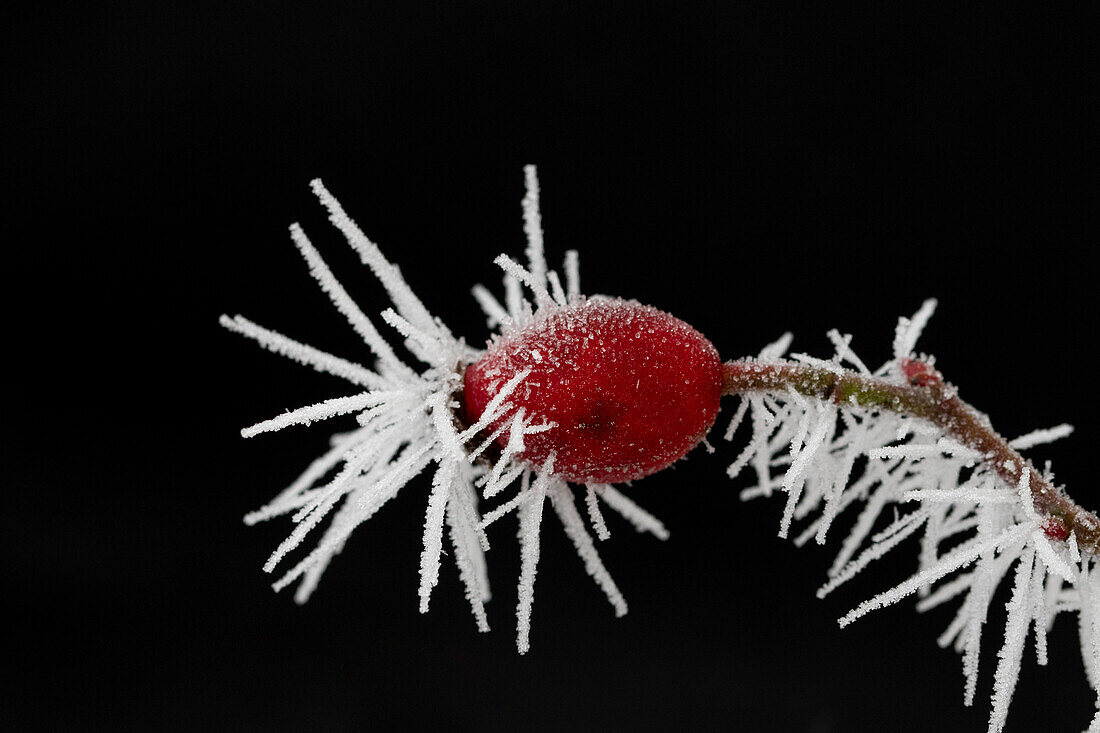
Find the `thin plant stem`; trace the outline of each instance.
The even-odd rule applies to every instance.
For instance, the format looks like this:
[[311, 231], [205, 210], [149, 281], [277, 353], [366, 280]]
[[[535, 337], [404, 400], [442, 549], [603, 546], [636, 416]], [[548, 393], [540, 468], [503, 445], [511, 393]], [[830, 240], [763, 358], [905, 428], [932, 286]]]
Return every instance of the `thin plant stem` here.
[[1011, 487], [1020, 483], [1023, 469], [1028, 471], [1035, 511], [1044, 519], [1044, 530], [1050, 536], [1063, 539], [1073, 532], [1081, 552], [1100, 557], [1100, 520], [1095, 513], [1084, 509], [1044, 477], [994, 430], [987, 417], [959, 398], [955, 388], [941, 379], [937, 373], [922, 372], [923, 378], [911, 385], [864, 375], [852, 371], [791, 362], [765, 362], [738, 360], [723, 364], [723, 396], [752, 392], [786, 392], [790, 390], [814, 399], [924, 419], [940, 428], [960, 443], [978, 452], [990, 468]]

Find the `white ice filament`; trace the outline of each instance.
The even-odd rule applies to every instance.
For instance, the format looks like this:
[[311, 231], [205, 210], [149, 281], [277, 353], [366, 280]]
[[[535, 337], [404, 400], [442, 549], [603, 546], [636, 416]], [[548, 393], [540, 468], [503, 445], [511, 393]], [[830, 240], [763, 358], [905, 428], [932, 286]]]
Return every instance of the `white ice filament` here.
[[[780, 536], [786, 536], [800, 520], [806, 524], [795, 536], [799, 545], [812, 537], [823, 543], [834, 520], [854, 507], [860, 508], [817, 595], [825, 596], [912, 537], [919, 537], [918, 568], [910, 578], [858, 605], [838, 621], [842, 627], [872, 611], [918, 594], [920, 611], [962, 598], [957, 614], [939, 641], [952, 646], [963, 655], [964, 701], [970, 705], [976, 690], [982, 634], [997, 586], [1016, 568], [1005, 638], [996, 669], [989, 731], [1001, 732], [1020, 671], [1028, 630], [1034, 626], [1038, 661], [1047, 663], [1046, 630], [1059, 612], [1078, 613], [1082, 653], [1093, 687], [1100, 692], [1100, 652], [1095, 620], [1100, 618], [1100, 594], [1095, 594], [1093, 561], [1081, 557], [1072, 535], [1067, 543], [1048, 538], [1033, 504], [1030, 467], [1023, 467], [1019, 481], [1008, 485], [978, 454], [931, 424], [889, 412], [844, 405], [833, 411], [789, 390], [745, 394], [728, 433], [735, 431], [745, 409], [753, 431], [747, 447], [728, 467], [731, 477], [750, 467], [756, 471], [756, 484], [742, 491], [742, 498], [768, 497], [778, 488], [787, 493], [780, 521]], [[936, 301], [928, 300], [912, 318], [901, 318], [895, 331], [893, 358], [873, 373], [883, 378], [906, 384], [905, 360], [913, 359], [917, 339], [931, 317]], [[850, 348], [851, 338], [834, 331], [829, 334], [836, 351], [831, 360], [796, 355], [795, 360], [833, 371], [844, 362], [864, 376], [870, 371]], [[1025, 449], [1070, 435], [1070, 425], [1025, 434], [1011, 442], [1012, 448]], [[787, 335], [760, 353], [760, 362], [777, 362], [791, 343]]]

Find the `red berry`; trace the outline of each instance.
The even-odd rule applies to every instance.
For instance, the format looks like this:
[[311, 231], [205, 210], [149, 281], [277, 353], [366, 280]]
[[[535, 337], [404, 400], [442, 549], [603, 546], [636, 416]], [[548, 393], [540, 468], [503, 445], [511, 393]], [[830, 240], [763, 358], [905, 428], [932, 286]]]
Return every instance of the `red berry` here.
[[[704, 438], [717, 416], [722, 383], [721, 364], [716, 350], [703, 335], [676, 317], [637, 302], [600, 297], [558, 310], [492, 344], [484, 356], [466, 369], [464, 381], [465, 419], [476, 422], [493, 396], [514, 374], [529, 368], [531, 372], [508, 399], [534, 420], [555, 422], [553, 429], [525, 436], [522, 460], [540, 467], [552, 451], [555, 455], [554, 474], [577, 483], [629, 481], [659, 471], [685, 455]], [[507, 431], [497, 442], [507, 442]]]
[[1068, 538], [1069, 534], [1069, 529], [1065, 521], [1061, 517], [1051, 516], [1042, 524], [1042, 530], [1049, 538], [1057, 540], [1064, 540]]
[[904, 358], [901, 361], [901, 367], [909, 383], [914, 386], [922, 386], [937, 385], [942, 383], [942, 377], [931, 365], [923, 361]]

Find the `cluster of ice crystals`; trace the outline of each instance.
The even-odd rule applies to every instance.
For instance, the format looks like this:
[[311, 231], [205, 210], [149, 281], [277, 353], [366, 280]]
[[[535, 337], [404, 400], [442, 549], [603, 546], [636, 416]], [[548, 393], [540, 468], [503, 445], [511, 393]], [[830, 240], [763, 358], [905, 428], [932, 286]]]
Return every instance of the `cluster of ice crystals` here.
[[[521, 560], [517, 612], [517, 642], [520, 653], [527, 651], [543, 508], [547, 498], [588, 572], [604, 592], [618, 616], [627, 612], [626, 602], [602, 562], [576, 504], [572, 486], [553, 475], [553, 455], [538, 469], [520, 460], [525, 436], [551, 429], [508, 401], [529, 373], [520, 370], [504, 382], [475, 424], [462, 427], [455, 418], [463, 368], [484, 353], [468, 346], [428, 312], [397, 269], [365, 235], [318, 179], [310, 184], [335, 225], [382, 284], [394, 305], [380, 317], [403, 338], [405, 347], [422, 363], [419, 367], [404, 363], [339, 283], [298, 224], [291, 225], [290, 234], [318, 284], [370, 350], [374, 363], [369, 367], [324, 352], [257, 325], [240, 316], [221, 318], [222, 325], [277, 353], [350, 382], [360, 391], [303, 407], [242, 430], [245, 437], [353, 413], [359, 428], [332, 436], [331, 447], [270, 503], [244, 517], [247, 524], [289, 514], [296, 527], [264, 564], [269, 573], [327, 518], [328, 524], [314, 547], [273, 585], [277, 591], [297, 581], [296, 601], [307, 601], [330, 562], [343, 548], [354, 529], [371, 517], [417, 475], [435, 467], [424, 518], [419, 590], [419, 611], [426, 612], [440, 572], [445, 527], [478, 629], [488, 631], [485, 603], [490, 597], [485, 552], [490, 548], [485, 527], [513, 510], [518, 513]], [[568, 251], [564, 264], [565, 284], [545, 263], [535, 166], [525, 167], [527, 193], [522, 202], [527, 243], [527, 268], [502, 255], [496, 260], [504, 271], [504, 305], [479, 285], [473, 292], [499, 336], [523, 327], [563, 306], [581, 302], [577, 253]], [[608, 484], [587, 485], [585, 499], [588, 518], [600, 540], [610, 535], [598, 505], [600, 500], [640, 530], [664, 539], [668, 535], [662, 524]], [[482, 517], [478, 502], [494, 498], [511, 487], [516, 493]], [[506, 432], [505, 447], [492, 462], [485, 461], [487, 449]], [[524, 296], [525, 285], [534, 300]]]
[[[753, 431], [749, 444], [728, 469], [732, 478], [748, 467], [756, 471], [757, 484], [741, 492], [744, 499], [783, 494], [786, 498], [778, 532], [782, 538], [795, 531], [794, 540], [800, 547], [811, 539], [823, 544], [835, 519], [849, 508], [854, 517], [817, 596], [822, 598], [911, 537], [919, 544], [917, 571], [904, 582], [862, 603], [838, 621], [842, 627], [873, 611], [916, 594], [920, 612], [961, 598], [955, 617], [938, 642], [962, 654], [965, 704], [972, 705], [977, 683], [982, 634], [996, 587], [1012, 577], [1003, 644], [996, 661], [989, 732], [1001, 732], [1019, 675], [1029, 630], [1033, 629], [1038, 664], [1047, 664], [1046, 634], [1059, 613], [1078, 614], [1082, 655], [1091, 686], [1098, 692], [1098, 711], [1088, 731], [1100, 732], [1100, 571], [1096, 559], [1082, 556], [1072, 534], [1066, 543], [1049, 539], [1034, 508], [1026, 470], [1019, 485], [1009, 486], [975, 453], [925, 421], [844, 405], [821, 405], [792, 391], [747, 395], [736, 412], [725, 437], [729, 440], [747, 415]], [[912, 319], [900, 318], [891, 359], [873, 374], [904, 384], [903, 360], [913, 358], [916, 341], [936, 304], [929, 299]], [[793, 361], [872, 374], [850, 348], [850, 335], [828, 334], [837, 351], [826, 362], [795, 353]], [[1066, 436], [1072, 429], [1065, 425], [1024, 435], [1010, 443], [1022, 450]], [[789, 333], [760, 353], [762, 362], [778, 362], [791, 343]]]

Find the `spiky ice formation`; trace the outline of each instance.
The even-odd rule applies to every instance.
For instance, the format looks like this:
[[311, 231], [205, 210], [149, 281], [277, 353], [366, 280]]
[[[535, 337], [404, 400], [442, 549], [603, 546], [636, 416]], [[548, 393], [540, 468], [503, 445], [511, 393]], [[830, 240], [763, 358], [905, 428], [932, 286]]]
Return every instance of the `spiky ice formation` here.
[[[511, 512], [518, 512], [522, 561], [517, 604], [517, 646], [527, 652], [543, 509], [547, 498], [583, 563], [619, 616], [627, 611], [626, 603], [601, 561], [576, 504], [573, 489], [554, 467], [554, 451], [525, 452], [525, 442], [554, 428], [537, 410], [519, 405], [517, 389], [526, 385], [534, 369], [523, 367], [485, 387], [477, 416], [464, 425], [458, 420], [464, 370], [486, 353], [467, 346], [431, 315], [400, 274], [350, 218], [318, 179], [310, 184], [336, 226], [387, 291], [395, 307], [380, 314], [421, 364], [404, 364], [332, 274], [299, 225], [291, 225], [291, 237], [308, 264], [311, 274], [370, 350], [374, 363], [369, 367], [331, 355], [238, 317], [222, 316], [222, 325], [298, 362], [345, 379], [360, 391], [294, 410], [241, 431], [245, 437], [344, 415], [354, 415], [359, 427], [333, 436], [331, 448], [270, 503], [245, 517], [248, 524], [291, 513], [295, 528], [263, 566], [269, 573], [331, 515], [331, 520], [314, 548], [274, 584], [276, 591], [300, 580], [295, 599], [305, 603], [333, 558], [341, 552], [352, 533], [419, 474], [435, 466], [425, 513], [418, 596], [420, 612], [425, 612], [439, 575], [446, 527], [478, 630], [489, 630], [484, 604], [490, 597], [484, 552], [490, 549], [485, 527]], [[556, 320], [559, 313], [587, 307], [580, 291], [577, 253], [565, 255], [564, 282], [545, 263], [535, 167], [527, 166], [523, 211], [527, 240], [527, 268], [502, 255], [496, 260], [504, 271], [505, 306], [480, 285], [473, 290], [500, 342], [534, 324]], [[592, 482], [585, 487], [586, 512], [598, 538], [610, 536], [599, 505], [601, 501], [641, 531], [667, 538], [665, 527], [606, 481]], [[510, 488], [515, 493], [482, 518], [478, 498], [492, 499]], [[533, 298], [523, 297], [525, 285]], [[499, 451], [489, 450], [499, 440]]]
[[[608, 459], [602, 453], [645, 438], [648, 415], [574, 418], [562, 405], [594, 406], [608, 392], [625, 402], [631, 376], [656, 350], [645, 330], [638, 348], [612, 341], [614, 327], [581, 320], [575, 336], [591, 329], [625, 355], [612, 389], [593, 377], [594, 393], [571, 395], [563, 377], [578, 360], [597, 371], [617, 358], [605, 351], [584, 352], [573, 335], [563, 340], [556, 327], [583, 313], [604, 313], [608, 302], [581, 296], [576, 252], [566, 253], [563, 281], [545, 265], [535, 169], [529, 165], [523, 209], [528, 244], [526, 268], [502, 255], [496, 260], [505, 272], [503, 305], [480, 285], [473, 290], [496, 333], [487, 352], [469, 348], [427, 311], [396, 270], [316, 180], [313, 186], [337, 226], [388, 291], [395, 307], [381, 314], [421, 364], [405, 365], [341, 287], [297, 225], [290, 232], [316, 280], [373, 352], [371, 368], [320, 351], [240, 318], [223, 318], [224, 325], [283, 355], [348, 380], [360, 391], [296, 410], [242, 431], [247, 436], [341, 415], [355, 415], [360, 427], [333, 437], [333, 447], [269, 505], [245, 518], [250, 523], [290, 512], [297, 526], [264, 567], [269, 572], [331, 514], [332, 520], [315, 548], [275, 585], [277, 589], [301, 579], [296, 598], [303, 602], [353, 530], [427, 467], [436, 466], [425, 513], [419, 589], [420, 610], [425, 612], [440, 569], [445, 526], [479, 630], [487, 630], [486, 527], [514, 510], [518, 516], [521, 563], [517, 607], [517, 647], [527, 652], [543, 513], [547, 501], [618, 616], [626, 612], [626, 602], [600, 559], [567, 479], [585, 483], [584, 500], [589, 523], [600, 540], [610, 536], [601, 501], [637, 527], [665, 539], [665, 527], [604, 480], [630, 478], [658, 470], [691, 449], [713, 421], [714, 349], [693, 331], [682, 366], [691, 374], [686, 405], [666, 404], [661, 419], [675, 413], [678, 429], [650, 449]], [[726, 434], [729, 439], [747, 415], [754, 431], [748, 447], [731, 465], [730, 476], [751, 465], [760, 480], [744, 497], [787, 494], [779, 534], [803, 524], [795, 542], [824, 541], [834, 518], [854, 507], [861, 507], [819, 594], [825, 595], [910, 538], [920, 536], [920, 567], [911, 578], [859, 606], [840, 620], [845, 626], [866, 613], [916, 593], [922, 610], [962, 597], [961, 607], [940, 642], [962, 652], [967, 704], [974, 698], [982, 633], [996, 586], [1012, 576], [1012, 598], [994, 682], [990, 731], [1002, 730], [1031, 628], [1040, 665], [1046, 663], [1046, 633], [1058, 613], [1076, 614], [1088, 680], [1100, 692], [1100, 587], [1095, 548], [1100, 522], [1089, 512], [1060, 516], [1035, 510], [1055, 499], [1048, 481], [1025, 461], [999, 466], [941, 424], [844, 399], [838, 390], [805, 393], [790, 388], [747, 390]], [[935, 304], [928, 302], [913, 319], [902, 319], [895, 337], [894, 357], [873, 375], [884, 385], [941, 386], [929, 358], [916, 358], [912, 349]], [[837, 353], [829, 361], [798, 355], [784, 362], [789, 336], [764, 350], [754, 365], [809, 365], [830, 375], [872, 375], [850, 348], [850, 337], [831, 332]], [[1023, 436], [1011, 444], [1021, 450], [1069, 434], [1067, 425]], [[587, 430], [606, 425], [627, 429], [600, 449]], [[642, 410], [648, 397], [638, 373], [634, 384], [637, 401], [625, 411]], [[513, 492], [482, 518], [477, 490], [485, 500]], [[651, 335], [659, 337], [676, 320], [660, 313]], [[632, 318], [651, 311], [635, 304], [627, 307]], [[541, 393], [544, 379], [565, 391]], [[1089, 731], [1100, 732], [1100, 708]]]
[[[919, 544], [917, 571], [904, 582], [864, 602], [838, 621], [842, 628], [870, 612], [916, 594], [920, 612], [962, 598], [956, 616], [938, 642], [962, 654], [965, 704], [972, 705], [977, 685], [982, 636], [996, 587], [1011, 577], [1012, 590], [1004, 636], [995, 671], [989, 732], [1002, 731], [1020, 670], [1029, 629], [1033, 629], [1038, 664], [1047, 664], [1046, 634], [1059, 613], [1077, 614], [1082, 656], [1089, 680], [1098, 695], [1098, 713], [1089, 730], [1100, 731], [1100, 577], [1096, 558], [1080, 553], [1075, 536], [1036, 513], [1029, 466], [999, 467], [928, 420], [857, 406], [855, 400], [813, 400], [792, 389], [746, 392], [725, 437], [730, 438], [747, 415], [753, 432], [748, 446], [728, 468], [732, 478], [751, 466], [758, 482], [741, 493], [744, 499], [786, 494], [779, 532], [782, 538], [795, 531], [795, 544], [824, 543], [836, 517], [848, 511], [855, 515], [817, 596], [823, 597], [911, 538]], [[919, 335], [936, 305], [928, 300], [912, 319], [901, 318], [896, 332], [893, 358], [873, 373], [875, 377], [900, 385], [926, 386], [938, 378], [929, 359], [912, 353]], [[851, 337], [832, 331], [829, 335], [837, 350], [829, 361], [798, 354], [782, 359], [790, 344], [789, 333], [762, 351], [755, 365], [811, 365], [839, 375], [845, 368], [869, 378], [873, 375], [850, 347]], [[1065, 425], [1024, 435], [1008, 444], [1019, 451], [1069, 435], [1072, 429]], [[1014, 485], [1005, 482], [1006, 467], [1021, 477]]]

